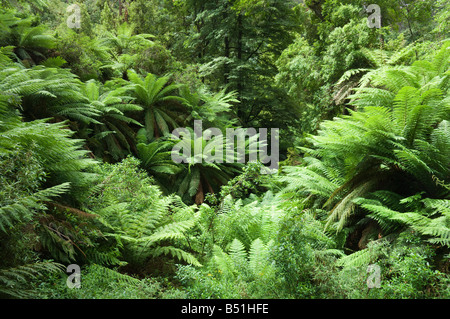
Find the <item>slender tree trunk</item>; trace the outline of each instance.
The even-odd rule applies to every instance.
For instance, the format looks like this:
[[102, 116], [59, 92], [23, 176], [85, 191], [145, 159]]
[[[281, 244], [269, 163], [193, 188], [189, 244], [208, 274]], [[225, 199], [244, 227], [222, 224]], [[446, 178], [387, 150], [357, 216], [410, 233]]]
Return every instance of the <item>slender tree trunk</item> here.
[[[224, 55], [228, 60], [230, 57], [230, 36], [228, 33], [224, 38]], [[229, 82], [229, 74], [230, 70], [229, 65], [228, 63], [225, 63], [224, 68], [224, 83], [226, 86]], [[225, 21], [230, 13], [229, 12], [228, 7], [229, 9], [229, 2], [225, 2], [225, 7], [223, 11], [223, 20]]]
[[[242, 44], [243, 33], [242, 26], [242, 15], [240, 12], [237, 19], [237, 30], [238, 34], [237, 39], [237, 55], [238, 63], [241, 64], [242, 60], [242, 53], [243, 49]], [[240, 101], [242, 94], [242, 78], [241, 73], [239, 70], [238, 72], [237, 87], [238, 94], [238, 98]]]
[[[237, 18], [237, 46], [236, 51], [237, 63], [237, 67], [241, 66], [243, 62], [242, 58], [243, 48], [243, 26], [242, 15], [240, 12]], [[242, 74], [240, 68], [237, 72], [237, 82], [236, 86], [237, 92], [237, 99], [242, 103], [243, 89], [243, 79]], [[246, 118], [245, 113], [242, 104], [238, 110], [237, 114], [241, 121]]]
[[242, 28], [242, 14], [239, 14], [237, 20], [237, 29], [238, 33], [237, 42], [237, 58], [240, 60], [242, 60], [242, 49], [243, 51], [242, 44], [243, 31]]
[[[225, 36], [224, 39], [224, 55], [226, 58], [230, 58], [230, 41], [228, 36]], [[227, 85], [229, 81], [229, 72], [230, 72], [228, 63], [225, 63], [224, 68], [224, 84]]]

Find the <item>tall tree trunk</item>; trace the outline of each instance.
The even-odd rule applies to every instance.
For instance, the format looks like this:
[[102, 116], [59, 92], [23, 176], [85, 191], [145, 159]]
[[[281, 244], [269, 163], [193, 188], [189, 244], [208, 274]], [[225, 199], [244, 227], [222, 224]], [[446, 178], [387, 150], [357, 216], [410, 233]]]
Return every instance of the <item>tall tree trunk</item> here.
[[[242, 15], [243, 14], [239, 13], [237, 19], [237, 44], [236, 53], [238, 66], [242, 65], [243, 61], [242, 62], [243, 44], [243, 26]], [[241, 103], [242, 101], [243, 89], [243, 82], [241, 70], [239, 69], [237, 72], [237, 82], [236, 86], [237, 92], [237, 98]], [[241, 121], [245, 118], [245, 113], [241, 105], [238, 110], [237, 114]]]
[[[224, 55], [228, 60], [230, 57], [230, 35], [229, 33], [225, 35], [224, 40]], [[228, 62], [224, 64], [224, 73], [223, 71], [224, 79], [224, 83], [226, 86], [229, 82], [229, 74], [230, 70]], [[229, 2], [225, 2], [225, 7], [223, 11], [223, 20], [225, 21], [230, 13], [228, 9], [229, 7]]]
[[[225, 36], [224, 39], [224, 55], [226, 58], [230, 58], [230, 41], [228, 36]], [[227, 85], [229, 81], [229, 74], [230, 70], [229, 69], [229, 65], [227, 61], [224, 66], [224, 84]]]
[[[242, 41], [243, 34], [242, 25], [242, 15], [240, 12], [237, 19], [237, 29], [238, 33], [237, 42], [237, 57], [239, 65], [242, 61], [242, 50], [243, 52]], [[240, 97], [242, 93], [242, 84], [240, 70], [238, 73], [238, 83], [237, 81], [238, 96]]]

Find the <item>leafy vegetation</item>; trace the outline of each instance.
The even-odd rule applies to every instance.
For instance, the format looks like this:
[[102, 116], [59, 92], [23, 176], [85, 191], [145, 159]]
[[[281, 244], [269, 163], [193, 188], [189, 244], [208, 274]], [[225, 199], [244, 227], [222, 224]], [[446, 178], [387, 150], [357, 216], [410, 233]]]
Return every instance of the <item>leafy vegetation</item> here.
[[[334, 298], [450, 298], [450, 76], [449, 3], [442, 0], [372, 1], [381, 7], [382, 28], [369, 28], [365, 0], [229, 0], [79, 1], [81, 27], [70, 29], [66, 21], [73, 18], [65, 0], [5, 1], [0, 1], [0, 280], [0, 298], [74, 299], [217, 298]], [[263, 162], [230, 163], [215, 147], [226, 145], [233, 157], [243, 152], [224, 137], [228, 129], [251, 128], [279, 128], [279, 146], [280, 164], [277, 173], [265, 174]], [[66, 267], [73, 263], [81, 267], [81, 289], [68, 287]], [[171, 150], [181, 145], [192, 153], [184, 162], [174, 162]], [[223, 133], [197, 136], [194, 121], [201, 121], [203, 130], [212, 129]], [[176, 140], [173, 131], [183, 127], [191, 139]], [[378, 266], [378, 287], [368, 285], [374, 266]], [[244, 155], [247, 161], [254, 150], [246, 150], [253, 141], [246, 139]], [[215, 155], [220, 161], [207, 161], [207, 155]], [[257, 151], [266, 145], [260, 140]]]

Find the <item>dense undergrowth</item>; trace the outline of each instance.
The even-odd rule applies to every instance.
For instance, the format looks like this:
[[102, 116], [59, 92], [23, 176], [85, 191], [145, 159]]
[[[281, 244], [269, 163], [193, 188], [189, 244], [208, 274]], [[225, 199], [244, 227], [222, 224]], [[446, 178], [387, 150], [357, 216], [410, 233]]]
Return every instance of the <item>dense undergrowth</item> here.
[[[368, 28], [361, 1], [225, 1], [133, 1], [129, 4], [90, 0], [80, 1], [82, 28], [67, 28], [66, 1], [56, 1], [50, 6], [44, 1], [2, 1], [0, 7], [0, 292], [1, 298], [73, 299], [272, 298], [338, 298], [450, 298], [450, 48], [448, 14], [450, 7], [447, 1], [407, 1], [409, 6], [399, 7], [395, 1], [376, 1], [383, 10], [383, 29]], [[277, 174], [263, 174], [262, 163], [174, 163], [170, 152], [175, 143], [170, 134], [175, 127], [193, 127], [194, 120], [202, 120], [204, 128], [280, 127], [280, 166]], [[81, 267], [81, 288], [70, 288], [66, 268], [73, 263]], [[211, 146], [202, 138], [202, 151]]]

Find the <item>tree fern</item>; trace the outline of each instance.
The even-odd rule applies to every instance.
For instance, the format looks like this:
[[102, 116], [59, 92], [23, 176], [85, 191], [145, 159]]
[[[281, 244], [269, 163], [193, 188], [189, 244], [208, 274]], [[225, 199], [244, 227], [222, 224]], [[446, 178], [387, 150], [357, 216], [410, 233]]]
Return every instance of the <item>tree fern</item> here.
[[153, 45], [153, 42], [149, 39], [154, 37], [150, 34], [139, 33], [141, 34], [135, 34], [134, 30], [135, 26], [126, 22], [124, 22], [118, 26], [116, 32], [107, 32], [100, 37], [101, 45], [104, 45], [114, 52], [115, 56], [124, 54], [127, 52], [131, 51], [131, 48], [140, 47], [147, 47]]
[[[135, 142], [135, 133], [131, 126], [132, 125], [142, 126], [139, 122], [129, 116], [131, 112], [142, 111], [141, 107], [131, 103], [133, 99], [120, 93], [118, 89], [110, 90], [96, 81], [90, 80], [83, 84], [81, 91], [86, 101], [84, 101], [98, 113], [95, 118], [96, 122], [91, 122], [87, 128], [88, 134], [82, 134], [79, 133], [80, 137], [87, 139], [88, 145], [95, 154], [100, 157], [108, 156], [115, 160], [121, 159], [131, 152]], [[83, 128], [79, 128], [79, 132], [83, 132]]]
[[[386, 207], [379, 202], [375, 202], [365, 199], [359, 199], [357, 203], [371, 212], [368, 216], [378, 221], [385, 231], [400, 230], [404, 229], [408, 227], [417, 232], [432, 243], [449, 246], [450, 233], [449, 222], [449, 201], [426, 198], [420, 202], [423, 204], [419, 206], [418, 210], [414, 212], [406, 211], [399, 212]], [[434, 211], [429, 211], [431, 207]], [[405, 199], [400, 201], [404, 203]]]
[[45, 58], [45, 54], [47, 50], [55, 47], [56, 40], [50, 33], [47, 26], [43, 25], [33, 25], [33, 17], [31, 16], [24, 18], [16, 13], [16, 19], [11, 19], [9, 24], [7, 23], [2, 36], [0, 39], [0, 46], [10, 45], [15, 47], [14, 51], [17, 56], [25, 65], [30, 66], [34, 65]]
[[166, 142], [155, 141], [149, 144], [141, 143], [137, 144], [138, 154], [141, 160], [143, 165], [147, 171], [153, 175], [167, 174], [171, 175], [179, 172], [183, 169], [181, 167], [175, 164], [171, 158], [171, 149], [172, 143]]
[[[95, 163], [94, 161], [85, 157], [86, 151], [81, 149], [80, 141], [69, 137], [74, 133], [63, 128], [65, 123], [51, 124], [45, 123], [44, 120], [31, 122], [23, 122], [10, 129], [0, 133], [0, 147], [6, 150], [10, 150], [18, 146], [25, 149], [30, 148], [33, 144], [37, 146], [35, 155], [43, 165], [45, 171], [48, 175], [48, 184], [55, 185], [70, 181], [73, 191], [77, 192], [82, 191], [88, 187], [93, 179], [93, 175], [82, 171]], [[48, 139], [49, 134], [53, 139]]]
[[358, 198], [355, 202], [362, 207], [370, 211], [371, 212], [368, 217], [377, 221], [383, 231], [387, 233], [398, 230], [401, 230], [403, 227], [403, 225], [397, 221], [394, 220], [394, 216], [399, 213], [398, 212], [388, 208], [382, 204], [378, 201], [369, 200], [365, 199]]
[[30, 69], [24, 69], [10, 64], [9, 68], [0, 71], [0, 88], [7, 94], [14, 95], [21, 99], [21, 109], [25, 117], [31, 120], [52, 117], [75, 120], [87, 123], [100, 123], [94, 119], [99, 115], [99, 111], [92, 107], [84, 101], [80, 89], [81, 83], [70, 71], [59, 68], [48, 68], [41, 66], [37, 66]]
[[[232, 145], [233, 163], [227, 163], [225, 158], [227, 152], [223, 151], [224, 147], [227, 143], [224, 137], [220, 135], [209, 139], [204, 138], [203, 136], [197, 137], [194, 133], [192, 129], [188, 129], [190, 136], [184, 137], [180, 140], [173, 139], [172, 142], [177, 151], [172, 150], [172, 157], [176, 156], [178, 161], [186, 164], [178, 174], [175, 183], [174, 191], [186, 201], [194, 200], [196, 204], [200, 204], [204, 202], [205, 194], [218, 192], [220, 186], [226, 184], [235, 174], [240, 172], [241, 163], [234, 163], [235, 154], [237, 154], [236, 146]], [[188, 154], [180, 154], [181, 149], [190, 151]], [[249, 143], [249, 139], [245, 139], [245, 143]], [[218, 153], [218, 149], [222, 149], [222, 152]], [[245, 151], [250, 148], [245, 147]]]
[[180, 98], [170, 94], [178, 88], [178, 85], [174, 84], [168, 84], [170, 78], [166, 77], [158, 77], [150, 73], [143, 78], [134, 71], [128, 71], [128, 77], [130, 81], [129, 85], [125, 86], [123, 90], [130, 93], [135, 99], [135, 103], [141, 106], [144, 110], [143, 123], [146, 129], [148, 140], [150, 141], [161, 136], [170, 134], [169, 127], [178, 128], [175, 120], [176, 116], [161, 104], [164, 102], [172, 100], [180, 100]]
[[202, 120], [204, 125], [208, 127], [216, 127], [220, 129], [225, 129], [225, 128], [236, 122], [229, 116], [233, 103], [237, 103], [236, 92], [227, 92], [224, 90], [214, 94], [202, 89], [200, 89], [195, 92], [191, 92], [187, 86], [181, 86], [179, 92], [182, 102], [187, 108], [187, 112], [190, 112], [190, 115], [186, 117], [185, 121], [187, 126], [192, 126], [192, 120]]
[[372, 106], [388, 106], [392, 105], [392, 100], [394, 97], [396, 95], [389, 91], [377, 88], [368, 88], [363, 87], [357, 88], [355, 90], [356, 93], [349, 96], [349, 99], [351, 99], [351, 104], [356, 106], [361, 109], [365, 107]]
[[[431, 65], [446, 56], [448, 49], [444, 45], [432, 61], [427, 63], [416, 63], [412, 66], [384, 66], [365, 75], [365, 80], [351, 97], [351, 104], [360, 107], [359, 112], [349, 110], [350, 115], [345, 115], [322, 123], [317, 135], [308, 137], [311, 146], [300, 148], [305, 154], [304, 163], [301, 167], [283, 168], [285, 174], [278, 179], [286, 186], [284, 192], [294, 198], [304, 198], [303, 205], [307, 204], [306, 208], [320, 208], [328, 210], [326, 227], [342, 232], [347, 227], [355, 232], [362, 227], [366, 217], [376, 220], [386, 233], [398, 231], [402, 226], [409, 223], [408, 216], [412, 218], [419, 217], [415, 215], [396, 214], [399, 205], [394, 203], [397, 195], [379, 205], [375, 203], [364, 203], [363, 207], [370, 210], [370, 214], [360, 208], [359, 197], [374, 200], [373, 195], [381, 191], [388, 197], [395, 193], [402, 194], [404, 198], [423, 191], [425, 198], [443, 199], [449, 195], [448, 190], [445, 186], [448, 182], [448, 158], [447, 153], [448, 129], [447, 120], [448, 114], [447, 91], [443, 89], [443, 73]], [[415, 231], [433, 237], [442, 244], [446, 242], [446, 228], [440, 228], [442, 232], [438, 234], [434, 224], [443, 225], [444, 218], [433, 221], [421, 218], [422, 222], [427, 221], [429, 228], [417, 223]], [[410, 220], [411, 224], [420, 220]]]
[[[374, 69], [365, 68], [353, 69], [347, 70], [335, 84], [335, 92], [334, 99], [338, 105], [343, 103], [346, 98], [352, 99], [351, 92], [357, 88], [358, 96], [371, 92], [379, 95], [375, 95], [378, 99], [382, 97], [382, 94], [387, 92], [380, 91], [367, 88], [373, 76], [388, 66], [393, 66], [401, 64], [413, 54], [414, 45], [409, 45], [399, 50], [392, 52], [376, 49], [362, 48], [360, 51]], [[373, 105], [382, 105], [374, 99]], [[363, 108], [363, 105], [357, 105]], [[352, 100], [352, 104], [356, 103]]]
[[182, 249], [171, 246], [160, 246], [152, 250], [151, 254], [156, 257], [157, 257], [164, 254], [165, 255], [170, 255], [180, 261], [182, 261], [194, 266], [201, 267], [202, 265], [197, 259], [195, 256], [190, 253], [189, 253]]

